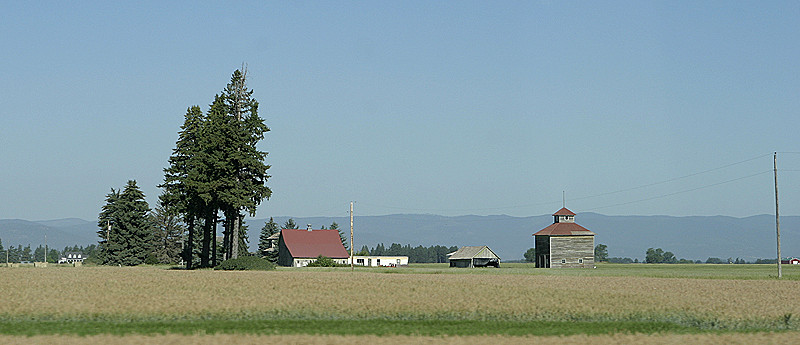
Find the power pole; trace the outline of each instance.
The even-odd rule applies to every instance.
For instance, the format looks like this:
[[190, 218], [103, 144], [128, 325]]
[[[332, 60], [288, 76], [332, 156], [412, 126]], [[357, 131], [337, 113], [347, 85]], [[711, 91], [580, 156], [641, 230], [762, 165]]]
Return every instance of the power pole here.
[[778, 195], [777, 172], [777, 152], [775, 152], [773, 161], [774, 165], [774, 174], [775, 196], [775, 205], [776, 213], [775, 211], [776, 221], [776, 226], [777, 248], [777, 256], [778, 274], [778, 278], [782, 277], [781, 249], [780, 234], [779, 210]]
[[45, 243], [44, 260], [45, 263], [47, 263], [47, 238], [46, 234], [44, 235]]
[[354, 202], [351, 201], [350, 206], [350, 232], [351, 236], [350, 243], [350, 255], [351, 271], [354, 271], [354, 260], [353, 256], [354, 252], [353, 231], [353, 206]]

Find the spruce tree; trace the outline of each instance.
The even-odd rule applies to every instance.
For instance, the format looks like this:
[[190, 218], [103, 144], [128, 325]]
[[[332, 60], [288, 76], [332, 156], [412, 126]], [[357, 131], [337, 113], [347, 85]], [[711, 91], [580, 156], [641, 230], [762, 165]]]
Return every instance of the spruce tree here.
[[[144, 195], [137, 185], [135, 180], [129, 180], [122, 192], [114, 191], [113, 189], [99, 217], [98, 225], [101, 230], [97, 232], [100, 236], [103, 247], [102, 264], [121, 265], [131, 266], [143, 263], [147, 255], [152, 249], [153, 236], [151, 223], [148, 218], [149, 208]], [[106, 229], [110, 222], [111, 230]]]
[[229, 258], [236, 258], [241, 250], [240, 242], [243, 214], [244, 210], [254, 217], [258, 205], [265, 199], [269, 199], [272, 190], [265, 185], [269, 176], [266, 171], [271, 167], [263, 162], [268, 153], [258, 149], [257, 145], [269, 130], [264, 121], [258, 114], [258, 102], [252, 98], [253, 90], [247, 88], [246, 81], [247, 70], [235, 70], [229, 83], [224, 90], [221, 97], [225, 107], [225, 120], [220, 122], [218, 130], [223, 132], [226, 143], [222, 148], [224, 164], [219, 165], [225, 167], [226, 187], [220, 194], [220, 204], [227, 218], [231, 220], [225, 234], [230, 237], [225, 242], [231, 244], [226, 248]]
[[330, 229], [335, 230], [337, 230], [342, 244], [348, 252], [349, 254], [350, 249], [348, 243], [348, 241], [345, 236], [341, 229], [339, 227], [338, 223], [334, 222], [330, 225]]
[[203, 209], [205, 205], [200, 195], [202, 188], [208, 184], [208, 179], [204, 171], [204, 154], [202, 148], [202, 129], [205, 117], [198, 105], [188, 107], [173, 153], [169, 158], [169, 167], [164, 169], [165, 177], [164, 183], [159, 186], [165, 190], [161, 197], [161, 202], [167, 207], [173, 208], [182, 215], [188, 231], [187, 238], [185, 242], [183, 256], [187, 269], [191, 269], [195, 263], [195, 258], [199, 258], [200, 253], [195, 251], [196, 245], [200, 243], [197, 239], [204, 237], [197, 232], [201, 217], [205, 214]]
[[296, 224], [292, 218], [289, 218], [283, 225], [283, 229], [298, 229], [298, 225]]
[[259, 254], [263, 256], [271, 262], [276, 263], [278, 256], [278, 249], [274, 247], [274, 244], [268, 238], [280, 231], [277, 222], [276, 224], [271, 216], [269, 221], [265, 223], [264, 227], [262, 228], [261, 233], [259, 239], [259, 243], [258, 250]]
[[179, 262], [181, 258], [181, 253], [184, 236], [186, 230], [185, 226], [181, 223], [176, 208], [171, 208], [164, 205], [161, 197], [159, 203], [150, 215], [150, 220], [153, 225], [153, 245], [154, 249], [153, 252], [159, 263], [173, 264]]

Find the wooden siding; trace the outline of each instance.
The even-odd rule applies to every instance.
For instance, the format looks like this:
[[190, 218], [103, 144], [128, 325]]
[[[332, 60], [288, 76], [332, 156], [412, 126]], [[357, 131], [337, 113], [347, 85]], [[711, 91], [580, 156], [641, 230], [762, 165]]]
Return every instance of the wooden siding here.
[[590, 268], [594, 266], [594, 236], [549, 236], [550, 256], [550, 267], [555, 268], [582, 267], [586, 267]]

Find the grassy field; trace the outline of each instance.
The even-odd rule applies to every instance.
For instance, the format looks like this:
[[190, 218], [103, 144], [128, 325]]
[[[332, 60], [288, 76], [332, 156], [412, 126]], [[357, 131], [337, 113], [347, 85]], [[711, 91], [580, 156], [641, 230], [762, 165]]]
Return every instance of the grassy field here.
[[0, 342], [10, 343], [21, 337], [48, 344], [53, 337], [92, 336], [86, 339], [121, 338], [130, 342], [146, 337], [176, 337], [190, 343], [199, 334], [233, 337], [231, 343], [254, 343], [270, 337], [291, 337], [293, 343], [360, 343], [350, 338], [362, 339], [379, 336], [390, 343], [411, 337], [417, 342], [433, 343], [454, 337], [490, 337], [498, 342], [583, 339], [591, 336], [593, 342], [628, 342], [625, 336], [642, 337], [648, 342], [674, 342], [682, 337], [697, 337], [695, 342], [723, 342], [763, 339], [777, 343], [800, 336], [800, 301], [795, 297], [800, 288], [800, 267], [784, 266], [784, 279], [777, 280], [775, 265], [598, 265], [596, 269], [542, 270], [523, 264], [507, 264], [499, 269], [452, 269], [442, 265], [414, 265], [408, 268], [377, 269], [321, 268], [283, 268], [276, 271], [248, 272], [193, 271], [173, 270], [166, 267], [96, 267], [0, 268], [0, 335]]

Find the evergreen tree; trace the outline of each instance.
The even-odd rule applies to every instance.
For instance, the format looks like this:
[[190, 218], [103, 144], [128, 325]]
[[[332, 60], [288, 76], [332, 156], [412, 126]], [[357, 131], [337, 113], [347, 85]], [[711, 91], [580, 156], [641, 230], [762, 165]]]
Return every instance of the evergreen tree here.
[[150, 215], [150, 220], [153, 226], [153, 253], [156, 259], [160, 263], [171, 264], [178, 263], [181, 258], [182, 243], [186, 229], [181, 223], [176, 208], [169, 208], [164, 205], [164, 198], [160, 198], [159, 203]]
[[33, 257], [33, 261], [38, 262], [45, 262], [45, 248], [41, 245], [40, 245], [34, 250]]
[[250, 215], [254, 216], [258, 205], [264, 200], [271, 196], [271, 190], [265, 185], [269, 176], [266, 171], [271, 167], [263, 163], [268, 153], [257, 149], [257, 144], [269, 130], [262, 118], [258, 114], [258, 102], [252, 98], [253, 90], [248, 89], [246, 83], [247, 72], [245, 68], [233, 72], [231, 82], [227, 85], [221, 96], [225, 111], [225, 119], [219, 123], [226, 143], [223, 147], [223, 158], [227, 181], [227, 185], [220, 195], [221, 206], [227, 218], [232, 220], [230, 228], [225, 233], [230, 237], [226, 242], [233, 245], [226, 248], [230, 258], [237, 258], [239, 250], [242, 225], [243, 211], [247, 211]]
[[261, 229], [261, 233], [259, 238], [258, 253], [266, 258], [274, 264], [277, 260], [278, 253], [274, 243], [270, 240], [268, 238], [279, 232], [278, 224], [274, 222], [274, 218], [270, 217], [269, 221], [265, 223], [264, 227]]
[[198, 106], [192, 106], [187, 109], [176, 146], [169, 158], [169, 167], [164, 169], [165, 177], [164, 183], [158, 186], [164, 189], [161, 200], [165, 207], [175, 208], [177, 212], [183, 215], [183, 220], [186, 225], [188, 232], [184, 247], [183, 258], [186, 263], [187, 269], [192, 269], [201, 252], [195, 250], [201, 242], [196, 239], [203, 239], [202, 234], [198, 232], [201, 218], [206, 214], [204, 210], [206, 206], [205, 200], [201, 195], [209, 181], [204, 172], [204, 165], [208, 161], [202, 149], [203, 144], [201, 131], [205, 117]]
[[330, 225], [330, 230], [337, 230], [340, 237], [341, 242], [345, 249], [346, 249], [349, 253], [350, 249], [347, 238], [339, 227], [338, 223], [334, 222]]
[[[101, 259], [103, 264], [132, 266], [144, 263], [146, 256], [152, 249], [153, 236], [151, 223], [148, 219], [149, 207], [142, 192], [134, 180], [130, 180], [122, 192], [113, 190], [108, 196], [99, 216], [98, 225], [99, 229], [98, 234], [101, 238]], [[107, 226], [111, 225], [110, 232]]]
[[298, 225], [296, 224], [292, 218], [288, 219], [283, 225], [283, 229], [298, 229]]
[[33, 255], [32, 250], [30, 244], [29, 244], [25, 247], [24, 247], [20, 253], [20, 261], [26, 261], [28, 262], [33, 261]]
[[239, 235], [238, 256], [246, 256], [250, 255], [249, 249], [249, 238], [248, 233], [249, 229], [248, 225], [243, 223], [239, 229]]
[[8, 255], [9, 262], [15, 263], [19, 263], [23, 249], [21, 245], [16, 246], [18, 247], [9, 246], [8, 251], [9, 251], [7, 255]]
[[60, 257], [60, 253], [55, 249], [49, 249], [47, 253], [47, 262], [50, 263], [56, 263], [59, 261]]
[[[224, 258], [234, 258], [247, 253], [247, 239], [246, 228], [243, 224], [244, 211], [254, 216], [258, 204], [271, 196], [271, 190], [266, 186], [268, 165], [263, 162], [267, 153], [257, 149], [257, 145], [269, 129], [258, 115], [258, 104], [252, 97], [253, 91], [246, 87], [246, 71], [237, 70], [233, 74], [231, 81], [221, 94], [216, 95], [205, 116], [197, 106], [189, 107], [172, 155], [169, 160], [170, 165], [165, 171], [165, 180], [161, 187], [165, 189], [164, 197], [165, 205], [177, 207], [189, 231], [185, 256], [191, 256], [194, 251], [195, 237], [200, 237], [200, 266], [216, 265], [217, 254], [216, 231], [217, 219], [220, 211], [224, 217], [222, 251]], [[195, 226], [202, 223], [202, 233], [196, 233]], [[194, 260], [187, 259], [187, 268], [192, 268]]]

